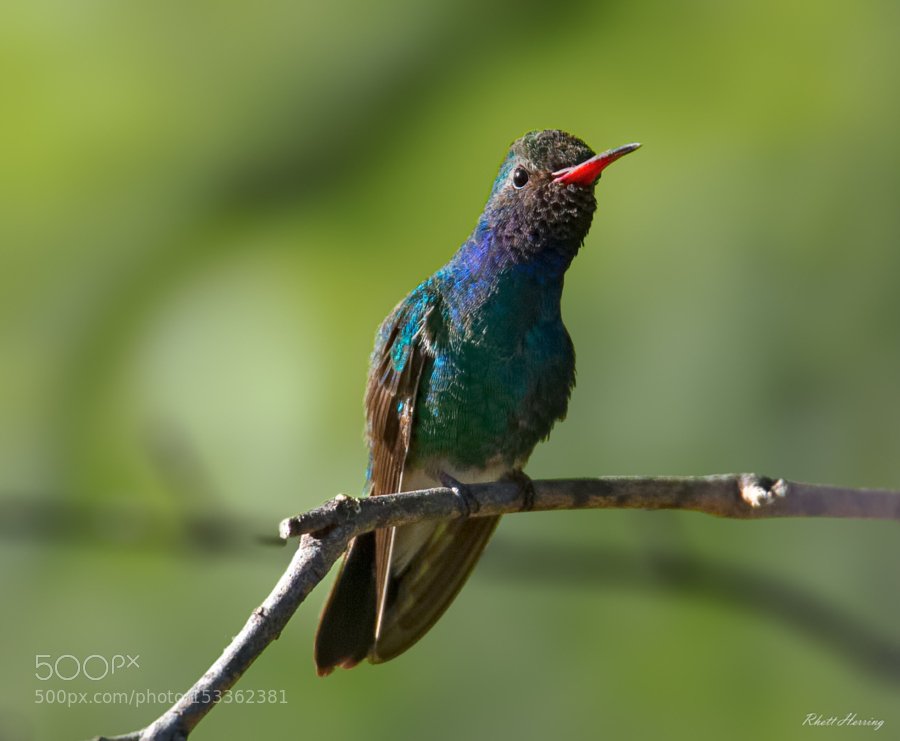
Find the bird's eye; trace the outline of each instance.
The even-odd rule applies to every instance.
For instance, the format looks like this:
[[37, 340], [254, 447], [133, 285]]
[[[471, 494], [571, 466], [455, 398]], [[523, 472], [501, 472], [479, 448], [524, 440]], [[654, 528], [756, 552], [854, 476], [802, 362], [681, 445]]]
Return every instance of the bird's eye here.
[[529, 174], [527, 170], [522, 167], [517, 167], [514, 172], [512, 180], [515, 188], [519, 189], [525, 186], [529, 179]]

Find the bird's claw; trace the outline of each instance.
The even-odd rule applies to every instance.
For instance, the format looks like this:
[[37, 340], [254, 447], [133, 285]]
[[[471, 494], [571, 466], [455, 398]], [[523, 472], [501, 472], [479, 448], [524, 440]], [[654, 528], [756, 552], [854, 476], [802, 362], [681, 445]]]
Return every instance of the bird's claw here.
[[504, 478], [517, 484], [520, 490], [522, 501], [520, 511], [531, 511], [534, 507], [536, 495], [532, 479], [520, 469], [515, 469], [504, 476]]
[[452, 490], [459, 500], [461, 504], [464, 518], [468, 518], [480, 508], [478, 501], [471, 492], [468, 485], [461, 482], [446, 472], [441, 471], [438, 475], [442, 485]]

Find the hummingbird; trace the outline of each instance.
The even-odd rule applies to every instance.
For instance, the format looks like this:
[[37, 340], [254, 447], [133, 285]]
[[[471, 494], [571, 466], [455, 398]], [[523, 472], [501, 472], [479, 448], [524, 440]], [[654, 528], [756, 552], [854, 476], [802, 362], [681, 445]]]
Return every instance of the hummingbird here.
[[[536, 446], [565, 415], [575, 379], [575, 349], [561, 318], [560, 300], [566, 271], [585, 240], [596, 208], [595, 186], [606, 166], [641, 146], [635, 142], [596, 155], [582, 140], [560, 130], [532, 131], [513, 142], [495, 180], [487, 202], [474, 230], [446, 265], [410, 292], [377, 329], [365, 396], [369, 458], [365, 489], [370, 496], [450, 485], [465, 495], [465, 485], [511, 478], [527, 488], [530, 482], [522, 469]], [[338, 667], [350, 668], [363, 660], [382, 663], [406, 651], [432, 627], [460, 591], [499, 522], [499, 515], [406, 525], [362, 534], [351, 542], [320, 619], [314, 651], [318, 675], [325, 676]]]

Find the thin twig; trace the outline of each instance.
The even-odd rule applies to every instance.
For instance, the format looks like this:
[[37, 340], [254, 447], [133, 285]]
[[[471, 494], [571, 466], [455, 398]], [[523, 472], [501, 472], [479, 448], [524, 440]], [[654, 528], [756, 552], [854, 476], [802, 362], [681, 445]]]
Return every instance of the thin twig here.
[[267, 646], [276, 639], [304, 599], [323, 578], [354, 537], [370, 530], [430, 520], [515, 513], [526, 506], [529, 511], [618, 508], [691, 510], [728, 518], [749, 519], [780, 517], [826, 517], [900, 520], [900, 492], [844, 488], [792, 482], [750, 474], [716, 476], [651, 478], [621, 477], [533, 481], [533, 494], [526, 495], [519, 483], [508, 481], [467, 485], [464, 493], [444, 487], [363, 499], [338, 496], [321, 507], [282, 521], [279, 530], [282, 538], [301, 536], [298, 550], [272, 592], [253, 614], [221, 656], [181, 699], [144, 730], [112, 738], [121, 740], [183, 741], [228, 689], [232, 687]]

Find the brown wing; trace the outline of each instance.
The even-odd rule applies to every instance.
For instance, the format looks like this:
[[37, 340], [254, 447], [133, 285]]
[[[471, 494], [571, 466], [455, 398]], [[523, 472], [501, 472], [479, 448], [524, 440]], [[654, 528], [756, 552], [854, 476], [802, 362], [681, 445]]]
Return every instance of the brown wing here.
[[[371, 457], [370, 480], [370, 496], [398, 492], [411, 438], [413, 414], [418, 388], [425, 363], [431, 357], [430, 344], [425, 335], [427, 319], [432, 309], [425, 312], [418, 328], [402, 352], [397, 352], [397, 342], [404, 342], [400, 336], [407, 313], [399, 309], [387, 320], [393, 322], [377, 349], [369, 376], [365, 399], [367, 415], [367, 430]], [[402, 366], [397, 368], [398, 358]]]
[[[368, 423], [367, 428], [370, 450], [370, 496], [400, 492], [405, 463], [410, 445], [415, 404], [423, 370], [428, 359], [432, 357], [430, 340], [427, 336], [427, 322], [433, 306], [423, 312], [409, 340], [403, 337], [403, 332], [411, 332], [410, 317], [402, 304], [388, 319], [382, 332], [370, 372], [365, 399]], [[375, 573], [376, 579], [376, 613], [380, 614], [383, 609], [388, 584], [395, 528], [375, 531], [376, 553]]]

